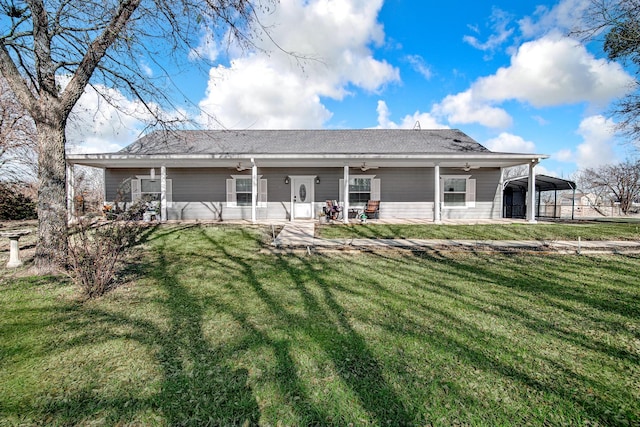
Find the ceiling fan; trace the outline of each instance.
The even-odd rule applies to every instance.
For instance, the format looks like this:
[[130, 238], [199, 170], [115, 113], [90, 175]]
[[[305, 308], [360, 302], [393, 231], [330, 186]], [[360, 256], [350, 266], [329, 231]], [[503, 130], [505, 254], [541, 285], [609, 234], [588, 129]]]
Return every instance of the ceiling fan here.
[[239, 172], [244, 171], [252, 168], [251, 167], [243, 166], [242, 167], [242, 162], [238, 162], [237, 166], [234, 168]]
[[479, 166], [472, 166], [467, 162], [462, 169], [463, 170], [466, 172], [467, 172], [473, 169], [478, 169], [481, 167]]
[[378, 169], [378, 166], [368, 166], [367, 167], [366, 162], [362, 162], [364, 163], [360, 166], [361, 171], [365, 172], [366, 171], [372, 169]]

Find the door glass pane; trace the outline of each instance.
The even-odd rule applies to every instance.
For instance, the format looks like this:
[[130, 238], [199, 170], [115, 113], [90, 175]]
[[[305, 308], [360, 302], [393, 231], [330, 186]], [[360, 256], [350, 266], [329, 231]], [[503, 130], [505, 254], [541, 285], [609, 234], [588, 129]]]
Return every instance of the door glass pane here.
[[303, 184], [301, 184], [299, 190], [300, 203], [301, 202], [305, 202], [307, 194], [306, 186]]

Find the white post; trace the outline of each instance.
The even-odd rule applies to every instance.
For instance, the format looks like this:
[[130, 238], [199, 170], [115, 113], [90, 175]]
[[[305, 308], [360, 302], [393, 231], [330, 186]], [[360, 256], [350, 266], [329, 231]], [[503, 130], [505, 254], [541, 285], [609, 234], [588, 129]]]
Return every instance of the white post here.
[[504, 168], [502, 167], [501, 166], [500, 170], [499, 189], [498, 187], [499, 195], [499, 209], [500, 209], [498, 218], [500, 219], [503, 218], [504, 210]]
[[166, 170], [166, 166], [162, 164], [161, 169], [161, 207], [160, 205], [161, 211], [160, 213], [161, 217], [161, 221], [167, 221], [167, 194]]
[[75, 212], [75, 205], [74, 201], [75, 195], [75, 189], [74, 164], [67, 164], [66, 168], [67, 168], [66, 182], [67, 188], [67, 212], [68, 220], [72, 220], [74, 216]]
[[253, 158], [251, 159], [252, 167], [252, 194], [251, 213], [251, 217], [252, 223], [256, 223], [257, 219], [257, 215], [258, 183], [257, 170], [257, 166]]
[[345, 164], [344, 168], [343, 183], [343, 199], [344, 197], [343, 204], [343, 222], [348, 225], [349, 219], [348, 215], [349, 211], [349, 166]]
[[527, 218], [528, 222], [532, 223], [536, 223], [536, 212], [535, 214], [536, 206], [536, 198], [535, 175], [535, 168], [538, 162], [535, 158], [529, 165], [528, 190], [528, 195]]
[[438, 163], [434, 167], [434, 224], [441, 224], [441, 203], [440, 196], [441, 192], [440, 187], [440, 167]]

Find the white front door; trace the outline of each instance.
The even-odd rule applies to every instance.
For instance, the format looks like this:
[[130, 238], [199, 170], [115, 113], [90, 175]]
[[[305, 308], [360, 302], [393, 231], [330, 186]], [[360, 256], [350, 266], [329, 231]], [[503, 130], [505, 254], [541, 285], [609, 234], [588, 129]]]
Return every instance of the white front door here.
[[315, 181], [313, 176], [295, 176], [291, 178], [291, 187], [292, 219], [310, 219], [314, 218], [313, 212], [314, 198], [314, 187]]

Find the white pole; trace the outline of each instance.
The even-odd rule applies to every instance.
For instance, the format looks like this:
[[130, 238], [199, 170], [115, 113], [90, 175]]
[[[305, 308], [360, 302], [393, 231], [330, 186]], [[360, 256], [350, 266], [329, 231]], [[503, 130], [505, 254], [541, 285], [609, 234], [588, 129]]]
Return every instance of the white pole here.
[[161, 217], [161, 221], [167, 221], [167, 182], [166, 166], [162, 164], [161, 169], [161, 213], [160, 211]]
[[251, 217], [252, 223], [256, 224], [257, 218], [257, 207], [258, 185], [257, 170], [257, 166], [252, 157], [251, 161], [252, 165], [252, 198], [251, 213]]
[[349, 166], [345, 164], [344, 168], [343, 183], [343, 222], [348, 225], [349, 222], [348, 214], [349, 212]]
[[535, 175], [535, 168], [538, 163], [538, 160], [533, 159], [529, 165], [529, 180], [528, 197], [527, 218], [529, 223], [536, 223], [536, 198]]
[[441, 207], [440, 192], [441, 194], [440, 185], [440, 167], [438, 163], [434, 167], [434, 224], [441, 224]]

